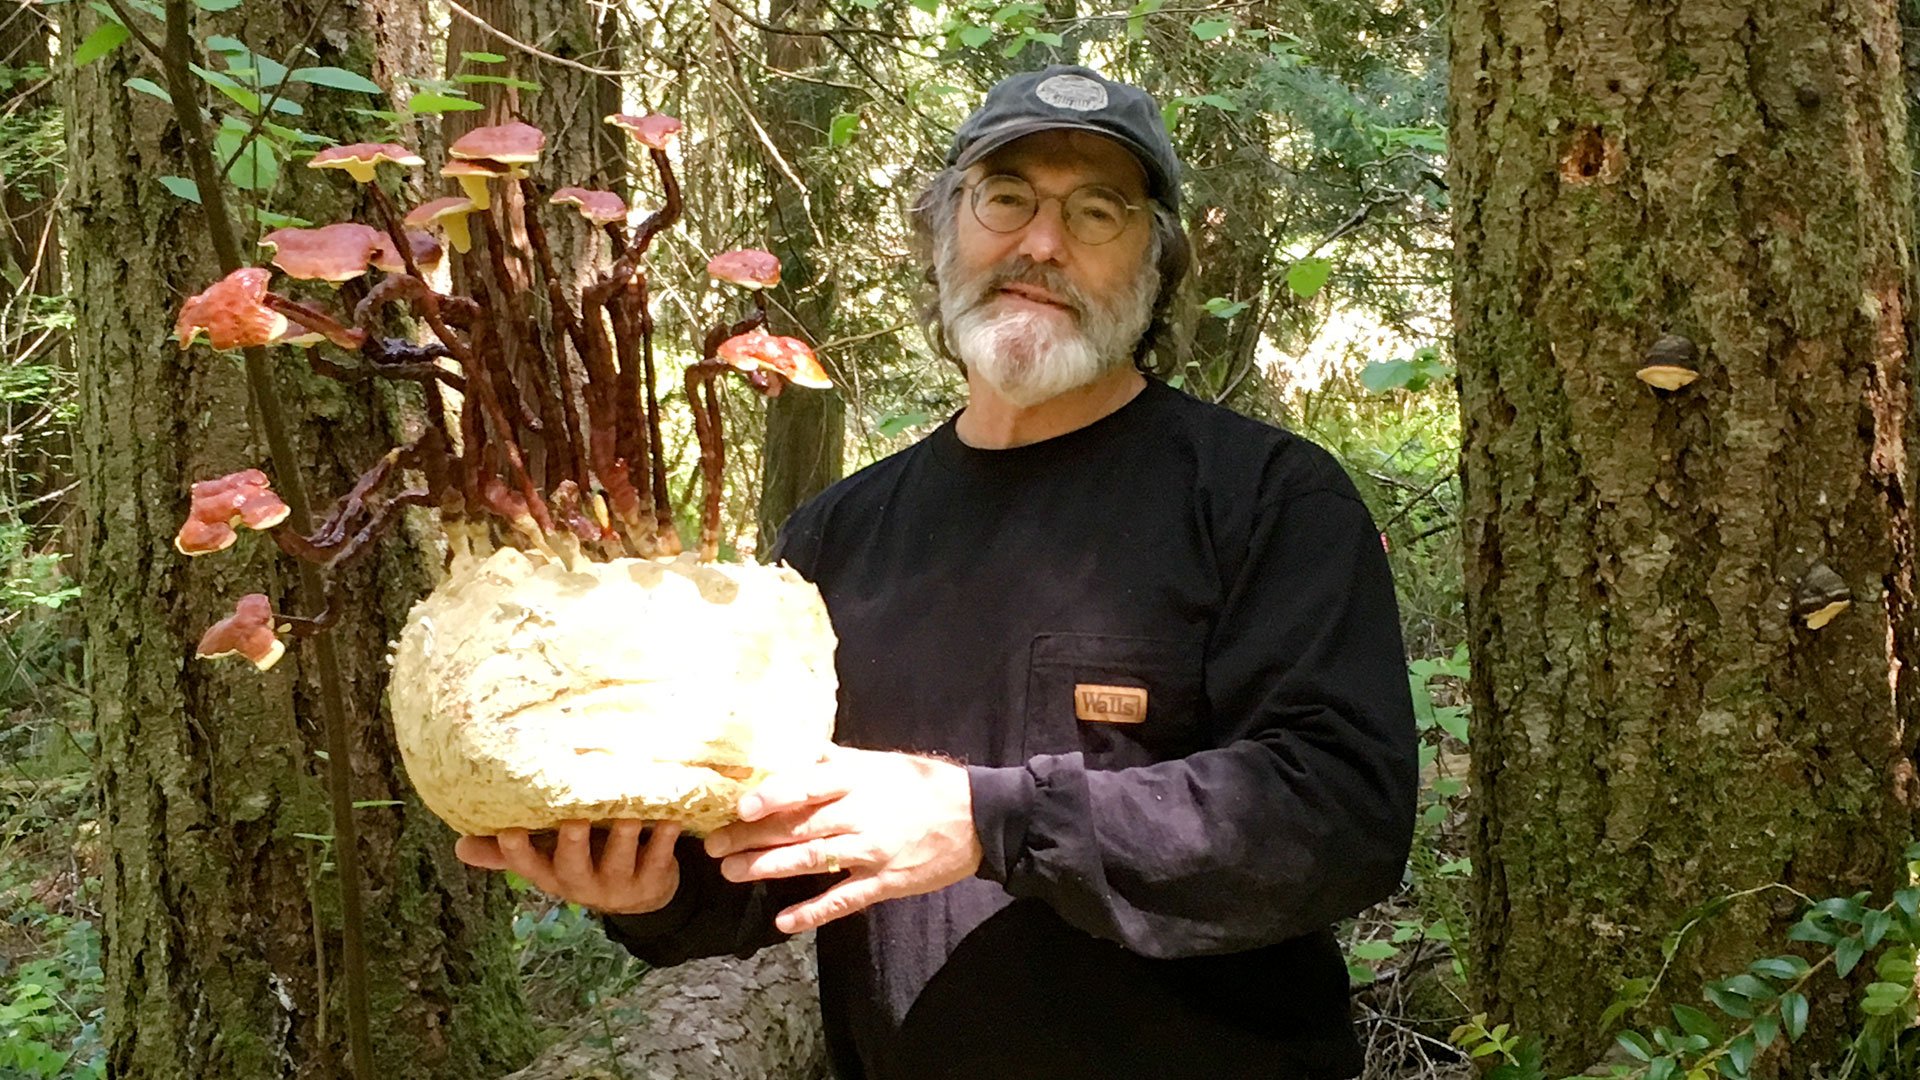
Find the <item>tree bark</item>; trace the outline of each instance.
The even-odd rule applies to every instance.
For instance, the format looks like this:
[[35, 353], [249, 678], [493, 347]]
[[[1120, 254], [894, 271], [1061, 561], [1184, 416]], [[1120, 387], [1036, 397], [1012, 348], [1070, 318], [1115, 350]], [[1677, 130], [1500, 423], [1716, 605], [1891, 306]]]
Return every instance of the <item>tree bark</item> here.
[[[760, 497], [757, 506], [757, 551], [770, 551], [778, 531], [793, 510], [843, 476], [845, 400], [839, 391], [810, 391], [799, 388], [767, 402]], [[817, 219], [832, 196], [831, 189], [818, 185], [803, 193], [770, 162], [763, 168], [773, 203], [773, 252], [782, 262], [782, 282], [773, 293], [775, 302], [770, 330], [819, 344], [833, 335], [835, 282], [817, 259], [817, 240], [804, 205], [810, 199]], [[833, 117], [846, 102], [846, 91], [762, 72], [762, 122], [784, 159], [794, 163], [824, 143]], [[803, 72], [823, 66], [827, 46], [821, 37], [769, 34], [766, 43], [768, 66], [783, 71]], [[774, 0], [770, 10], [770, 25], [803, 27], [817, 19], [817, 0]]]
[[[1905, 882], [1900, 853], [1915, 827], [1914, 729], [1900, 718], [1920, 715], [1912, 511], [1911, 200], [1895, 0], [1748, 0], [1720, 5], [1464, 0], [1451, 13], [1456, 349], [1461, 379], [1478, 886], [1471, 973], [1495, 1014], [1547, 1039], [1554, 1074], [1586, 1066], [1611, 1039], [1597, 1021], [1622, 979], [1656, 972], [1661, 941], [1690, 906], [1731, 891], [1779, 881], [1817, 897]], [[1756, 958], [1788, 951], [1783, 922], [1795, 905], [1757, 900], [1737, 905], [1674, 958], [1649, 1017]], [[1796, 614], [1796, 588], [1822, 563], [1850, 587], [1852, 607], [1817, 631]], [[1839, 986], [1825, 985], [1812, 1006], [1826, 1033], [1765, 1064], [1802, 1077], [1852, 1013]], [[1665, 335], [1691, 340], [1699, 382], [1665, 393], [1634, 377]]]
[[676, 1080], [825, 1080], [829, 1077], [817, 996], [812, 941], [808, 938], [769, 947], [742, 961], [730, 957], [700, 960], [648, 973], [637, 992], [623, 999], [600, 1003], [594, 1017], [588, 1018], [532, 1064], [505, 1080], [584, 1080], [589, 1077], [670, 1077]]
[[[108, 843], [104, 937], [109, 1075], [124, 1078], [338, 1077], [345, 1074], [338, 895], [323, 770], [347, 766], [360, 810], [376, 1064], [394, 1074], [456, 1078], [496, 1074], [526, 1061], [534, 1046], [514, 975], [505, 886], [451, 858], [452, 834], [409, 797], [384, 709], [385, 645], [435, 573], [431, 539], [410, 529], [337, 578], [346, 613], [333, 633], [353, 719], [351, 761], [325, 762], [317, 689], [298, 644], [272, 672], [191, 659], [196, 637], [246, 592], [266, 591], [279, 611], [291, 606], [293, 575], [270, 543], [250, 534], [224, 554], [189, 562], [170, 547], [193, 481], [269, 462], [250, 426], [247, 390], [236, 356], [175, 347], [167, 335], [182, 300], [217, 278], [200, 208], [170, 195], [155, 178], [188, 173], [168, 106], [124, 87], [128, 77], [158, 75], [131, 43], [66, 77], [71, 196], [67, 223], [81, 394], [82, 560], [87, 653]], [[331, 383], [311, 375], [297, 354], [280, 354], [276, 378], [313, 491], [329, 499], [418, 424], [418, 397], [387, 385]], [[378, 81], [422, 69], [426, 48], [420, 7], [398, 0], [329, 7], [326, 25], [311, 27], [319, 10], [257, 6], [198, 28], [237, 36], [263, 55], [371, 72]], [[275, 194], [317, 224], [365, 213], [339, 177], [288, 166]], [[302, 126], [346, 140], [377, 136], [346, 108], [367, 103], [341, 93], [306, 91]], [[91, 10], [61, 7], [64, 40], [78, 42], [97, 24]]]

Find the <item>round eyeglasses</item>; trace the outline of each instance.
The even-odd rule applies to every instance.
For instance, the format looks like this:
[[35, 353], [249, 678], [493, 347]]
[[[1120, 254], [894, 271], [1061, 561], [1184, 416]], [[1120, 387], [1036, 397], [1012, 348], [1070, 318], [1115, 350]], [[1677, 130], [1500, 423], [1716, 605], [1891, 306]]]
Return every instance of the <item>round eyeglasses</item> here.
[[1066, 229], [1081, 243], [1092, 246], [1111, 242], [1124, 231], [1133, 213], [1143, 207], [1128, 202], [1119, 192], [1101, 185], [1084, 185], [1063, 196], [1039, 196], [1027, 180], [1016, 175], [996, 174], [985, 178], [972, 186], [970, 205], [976, 219], [984, 228], [997, 233], [1011, 233], [1025, 227], [1036, 215], [1042, 201], [1060, 198]]

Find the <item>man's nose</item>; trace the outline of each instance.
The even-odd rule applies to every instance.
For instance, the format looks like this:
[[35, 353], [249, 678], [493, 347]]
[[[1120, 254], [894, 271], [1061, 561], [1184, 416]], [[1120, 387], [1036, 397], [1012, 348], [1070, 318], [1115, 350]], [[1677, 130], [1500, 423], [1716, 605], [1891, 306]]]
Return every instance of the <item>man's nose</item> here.
[[1024, 228], [1019, 251], [1036, 263], [1059, 263], [1066, 249], [1066, 233], [1063, 207], [1057, 199], [1042, 200], [1033, 218]]

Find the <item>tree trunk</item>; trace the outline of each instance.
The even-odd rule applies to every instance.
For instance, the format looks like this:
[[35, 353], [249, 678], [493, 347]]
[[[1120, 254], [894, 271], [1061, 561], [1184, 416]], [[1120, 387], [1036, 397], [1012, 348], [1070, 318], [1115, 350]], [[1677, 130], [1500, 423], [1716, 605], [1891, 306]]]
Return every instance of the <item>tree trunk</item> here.
[[728, 957], [704, 959], [648, 973], [635, 994], [597, 1004], [596, 1013], [530, 1065], [505, 1080], [578, 1080], [600, 1076], [659, 1077], [680, 1080], [828, 1080], [811, 936], [805, 939], [771, 946], [744, 960]]
[[[1779, 881], [1816, 897], [1905, 882], [1900, 853], [1915, 824], [1914, 732], [1900, 721], [1920, 714], [1910, 496], [1913, 428], [1908, 250], [1913, 225], [1895, 0], [1750, 0], [1718, 5], [1465, 0], [1452, 9], [1452, 192], [1455, 200], [1456, 338], [1462, 397], [1478, 888], [1471, 972], [1497, 1016], [1547, 1038], [1554, 1074], [1586, 1066], [1611, 1039], [1598, 1020], [1621, 980], [1660, 969], [1659, 944], [1690, 906], [1732, 891]], [[1769, 896], [1736, 904], [1675, 957], [1655, 1005], [1697, 1000], [1701, 983], [1789, 949], [1783, 920], [1795, 907]], [[1818, 631], [1800, 617], [1795, 591], [1823, 564], [1850, 588], [1852, 607]], [[1699, 371], [1699, 382], [1668, 393], [1635, 379], [1652, 352]], [[1828, 1035], [1855, 1019], [1840, 987], [1824, 984], [1812, 1004]], [[1803, 1043], [1766, 1065], [1802, 1077], [1822, 1052]]]
[[[761, 490], [757, 508], [757, 551], [769, 552], [780, 527], [794, 509], [842, 477], [846, 398], [839, 392], [798, 389], [767, 402]], [[817, 239], [804, 203], [810, 199], [816, 219], [823, 215], [833, 192], [822, 184], [802, 193], [770, 161], [764, 168], [773, 202], [773, 252], [782, 262], [782, 281], [774, 292], [770, 330], [819, 344], [832, 336], [835, 288], [832, 278], [816, 259]], [[785, 160], [795, 162], [824, 143], [833, 118], [846, 102], [846, 91], [763, 72], [762, 122]], [[826, 42], [818, 36], [767, 35], [768, 66], [781, 71], [803, 72], [820, 68], [826, 58]], [[804, 28], [817, 20], [817, 0], [774, 0], [769, 13], [770, 25]]]
[[[192, 481], [271, 462], [250, 424], [250, 405], [237, 354], [177, 349], [167, 335], [182, 300], [218, 278], [201, 209], [168, 193], [156, 178], [189, 173], [168, 106], [124, 86], [129, 77], [159, 78], [132, 43], [68, 75], [69, 249], [81, 394], [82, 558], [88, 668], [109, 848], [104, 929], [109, 1074], [126, 1079], [346, 1076], [338, 892], [323, 772], [350, 766], [362, 845], [375, 1055], [380, 1074], [464, 1078], [497, 1074], [525, 1062], [533, 1048], [511, 958], [508, 893], [493, 875], [466, 870], [451, 857], [452, 834], [409, 798], [384, 708], [385, 645], [435, 573], [431, 542], [417, 531], [396, 536], [338, 579], [345, 615], [332, 631], [343, 671], [354, 751], [349, 762], [326, 762], [313, 670], [298, 644], [271, 672], [191, 659], [196, 637], [247, 592], [267, 592], [278, 611], [293, 606], [292, 572], [268, 541], [250, 534], [221, 555], [189, 561], [171, 548]], [[418, 395], [383, 384], [342, 385], [311, 376], [295, 351], [276, 352], [276, 381], [309, 483], [322, 505], [418, 423]], [[238, 36], [264, 55], [371, 72], [378, 81], [421, 70], [426, 50], [420, 7], [400, 0], [331, 7], [327, 25], [312, 27], [317, 10], [256, 5], [195, 29]], [[356, 215], [355, 190], [336, 176], [287, 167], [275, 196], [318, 224]], [[380, 137], [346, 109], [368, 99], [301, 87], [304, 126], [342, 139]], [[79, 42], [98, 22], [90, 8], [62, 7], [64, 41]]]

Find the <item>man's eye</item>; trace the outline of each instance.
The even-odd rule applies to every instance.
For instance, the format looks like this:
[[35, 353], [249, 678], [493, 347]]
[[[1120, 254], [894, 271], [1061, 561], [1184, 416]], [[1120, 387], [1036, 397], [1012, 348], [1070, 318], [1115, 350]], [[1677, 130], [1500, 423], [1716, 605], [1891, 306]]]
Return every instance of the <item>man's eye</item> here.
[[1119, 214], [1114, 208], [1098, 205], [1090, 205], [1081, 207], [1081, 215], [1089, 220], [1097, 223], [1106, 224], [1117, 222], [1120, 218]]
[[1025, 207], [1031, 201], [1026, 197], [1018, 193], [1006, 192], [996, 192], [988, 194], [990, 204], [998, 207], [1015, 208]]

